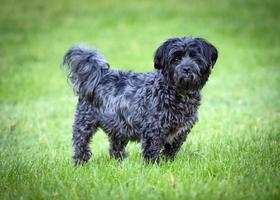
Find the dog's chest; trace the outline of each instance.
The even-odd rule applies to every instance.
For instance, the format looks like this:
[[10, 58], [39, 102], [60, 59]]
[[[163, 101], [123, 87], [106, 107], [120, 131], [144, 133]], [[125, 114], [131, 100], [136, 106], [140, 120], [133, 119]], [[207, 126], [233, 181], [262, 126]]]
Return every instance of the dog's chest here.
[[170, 143], [179, 135], [190, 131], [196, 122], [198, 118], [197, 117], [197, 107], [192, 105], [191, 106], [187, 105], [186, 105], [182, 108], [184, 109], [178, 109], [174, 118], [175, 120], [170, 123], [170, 127], [171, 127], [166, 139], [167, 142]]
[[173, 132], [169, 133], [169, 134], [166, 139], [167, 144], [168, 143], [172, 143], [172, 142], [176, 136], [177, 137], [180, 133], [181, 134], [185, 132], [189, 131], [189, 129], [190, 127], [186, 125], [186, 126], [181, 127]]

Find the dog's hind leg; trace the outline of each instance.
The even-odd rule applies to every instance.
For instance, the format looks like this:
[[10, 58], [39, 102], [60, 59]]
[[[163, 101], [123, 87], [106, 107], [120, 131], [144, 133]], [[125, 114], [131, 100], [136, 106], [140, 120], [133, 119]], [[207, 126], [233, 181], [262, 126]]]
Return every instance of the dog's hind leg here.
[[113, 157], [118, 160], [121, 160], [127, 157], [128, 155], [125, 149], [125, 148], [128, 143], [128, 139], [116, 139], [112, 137], [109, 137], [110, 142], [110, 146], [109, 153], [111, 157]]
[[73, 127], [73, 145], [74, 151], [73, 160], [75, 165], [80, 164], [86, 162], [90, 159], [91, 155], [91, 152], [89, 146], [91, 139], [92, 136], [96, 131], [98, 127], [98, 122], [95, 115], [94, 116], [94, 111], [92, 110], [92, 106], [83, 100], [79, 99], [79, 101], [77, 105], [75, 116]]

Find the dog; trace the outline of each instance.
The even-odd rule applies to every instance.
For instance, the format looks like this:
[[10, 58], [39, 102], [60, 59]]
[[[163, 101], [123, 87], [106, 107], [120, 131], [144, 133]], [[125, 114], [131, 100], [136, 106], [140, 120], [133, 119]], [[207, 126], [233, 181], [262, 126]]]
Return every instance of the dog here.
[[201, 99], [201, 90], [207, 81], [218, 57], [218, 51], [213, 45], [203, 38], [170, 38], [158, 47], [155, 53], [154, 60], [154, 71], [145, 73], [136, 73], [128, 71], [112, 70], [103, 56], [94, 49], [90, 49], [79, 45], [69, 49], [65, 55], [63, 64], [67, 66], [68, 78], [72, 81], [74, 93], [79, 97], [78, 100], [73, 127], [73, 143], [74, 153], [73, 158], [75, 165], [87, 162], [92, 155], [89, 144], [94, 133], [100, 128], [108, 135], [110, 146], [109, 153], [111, 157], [121, 160], [127, 156], [125, 148], [129, 141], [139, 141], [141, 145], [143, 158], [148, 163], [158, 163], [161, 156], [172, 161], [198, 119], [197, 114]]

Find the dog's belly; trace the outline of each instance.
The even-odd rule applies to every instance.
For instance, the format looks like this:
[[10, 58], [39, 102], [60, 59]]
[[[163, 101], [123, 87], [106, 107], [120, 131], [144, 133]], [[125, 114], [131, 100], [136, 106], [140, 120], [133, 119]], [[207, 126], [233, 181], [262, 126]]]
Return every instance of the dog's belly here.
[[101, 120], [99, 125], [109, 137], [112, 137], [120, 139], [127, 139], [133, 141], [139, 141], [141, 136], [139, 129], [138, 129], [136, 124], [132, 118], [127, 116], [122, 115], [119, 113], [109, 113], [105, 113], [104, 112], [100, 118]]
[[96, 108], [99, 116], [100, 122], [100, 127], [111, 137], [123, 139], [128, 139], [132, 141], [139, 141], [141, 136], [138, 126], [139, 126], [139, 119], [141, 122], [141, 117], [138, 116], [141, 114], [134, 109], [134, 99], [128, 99], [124, 97], [126, 95], [114, 96], [109, 93], [103, 96], [107, 98], [100, 107]]
[[112, 137], [118, 139], [123, 139], [133, 141], [140, 141], [140, 133], [128, 126], [124, 124], [120, 125], [122, 126], [107, 128], [111, 126], [111, 124], [105, 124], [105, 126], [101, 126], [101, 127], [106, 134], [110, 137]]

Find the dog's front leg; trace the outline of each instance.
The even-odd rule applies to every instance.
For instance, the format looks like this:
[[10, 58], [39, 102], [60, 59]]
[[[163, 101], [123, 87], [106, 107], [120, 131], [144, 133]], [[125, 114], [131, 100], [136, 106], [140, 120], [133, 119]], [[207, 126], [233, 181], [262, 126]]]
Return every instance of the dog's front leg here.
[[161, 149], [163, 146], [163, 141], [161, 135], [158, 131], [155, 132], [151, 131], [147, 131], [143, 136], [141, 142], [142, 148], [142, 152], [145, 162], [150, 163], [159, 163], [160, 159], [160, 153]]
[[128, 155], [128, 154], [125, 149], [125, 148], [128, 143], [128, 139], [117, 139], [113, 137], [109, 137], [110, 142], [110, 146], [109, 153], [111, 157], [113, 157], [118, 160], [121, 160], [127, 157]]
[[177, 153], [182, 145], [186, 140], [188, 133], [187, 131], [184, 131], [174, 138], [172, 142], [166, 142], [168, 143], [164, 144], [164, 148], [162, 152], [162, 155], [166, 158], [164, 159], [172, 160], [174, 159]]

